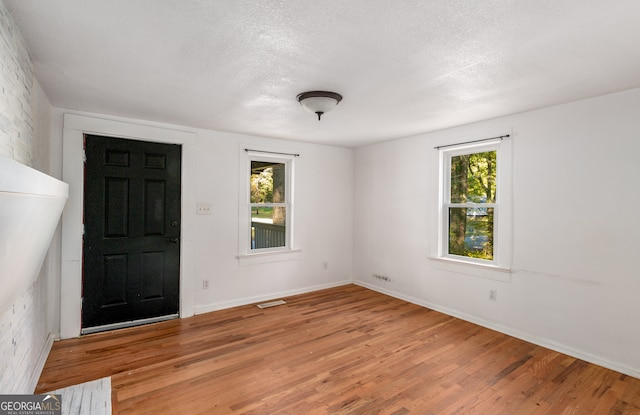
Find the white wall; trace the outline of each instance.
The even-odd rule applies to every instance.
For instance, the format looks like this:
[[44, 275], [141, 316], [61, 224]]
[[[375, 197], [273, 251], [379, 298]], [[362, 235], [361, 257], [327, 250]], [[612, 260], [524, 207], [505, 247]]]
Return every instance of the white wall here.
[[[196, 235], [196, 312], [202, 312], [238, 304], [242, 304], [344, 283], [351, 280], [353, 251], [353, 149], [299, 143], [203, 130], [199, 130], [197, 140], [199, 150], [196, 162], [199, 178], [197, 182], [197, 202], [211, 203], [214, 215], [197, 215], [195, 220], [198, 231]], [[251, 265], [238, 263], [238, 196], [240, 187], [245, 185], [239, 183], [239, 161], [245, 147], [301, 154], [295, 160], [294, 216], [295, 248], [302, 248], [299, 259]], [[203, 279], [210, 279], [210, 290], [201, 290]]]
[[[640, 332], [636, 327], [640, 314], [640, 272], [635, 262], [640, 234], [640, 164], [637, 159], [640, 149], [640, 89], [628, 91], [361, 148], [356, 150], [355, 278], [364, 285], [635, 376], [640, 378]], [[503, 282], [449, 270], [439, 262], [428, 259], [435, 244], [435, 222], [438, 196], [436, 144], [474, 137], [489, 137], [511, 132], [513, 148], [513, 260], [510, 281]], [[371, 277], [375, 273], [390, 277], [392, 282], [382, 282]], [[497, 302], [488, 301], [491, 288], [498, 291]]]
[[[50, 133], [49, 126], [51, 106], [41, 87], [34, 78], [29, 52], [3, 2], [0, 2], [0, 91], [0, 155], [13, 159], [48, 174], [54, 174], [50, 160]], [[37, 280], [7, 310], [0, 310], [0, 394], [28, 394], [33, 392], [53, 339], [53, 320], [48, 318], [52, 309], [50, 300], [51, 282], [60, 277], [54, 240], [53, 248], [45, 261]], [[16, 274], [15, 278], [31, 278]]]
[[[308, 144], [135, 120], [54, 108], [52, 122], [54, 146], [65, 147], [65, 179], [70, 185], [70, 197], [62, 224], [81, 221], [82, 168], [78, 168], [66, 178], [70, 165], [81, 166], [81, 138], [63, 143], [63, 131], [70, 130], [64, 123], [64, 114], [73, 114], [89, 121], [91, 132], [98, 133], [112, 131], [112, 135], [138, 139], [142, 130], [147, 140], [149, 128], [162, 134], [162, 130], [192, 132], [196, 140], [183, 147], [182, 277], [182, 316], [270, 299], [350, 282], [352, 277], [353, 243], [353, 149]], [[300, 154], [295, 160], [295, 248], [302, 249], [298, 259], [252, 264], [240, 264], [238, 260], [239, 215], [238, 210], [240, 183], [240, 161], [246, 147]], [[80, 262], [78, 251], [67, 258], [63, 248], [62, 309], [61, 321], [62, 337], [73, 337], [79, 334], [80, 273], [76, 268]], [[196, 203], [210, 203], [213, 215], [196, 215]], [[209, 280], [209, 289], [202, 289], [204, 279]], [[71, 231], [72, 236], [78, 240], [80, 233]], [[70, 152], [70, 145], [79, 147]], [[63, 235], [66, 246], [71, 245]]]

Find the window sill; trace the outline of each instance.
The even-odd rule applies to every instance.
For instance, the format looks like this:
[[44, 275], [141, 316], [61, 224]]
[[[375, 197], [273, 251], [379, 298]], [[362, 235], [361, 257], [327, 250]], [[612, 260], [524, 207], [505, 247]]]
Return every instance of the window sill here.
[[301, 249], [292, 249], [290, 250], [285, 250], [264, 252], [241, 254], [237, 256], [240, 265], [250, 265], [274, 262], [294, 260], [300, 259]]
[[469, 262], [443, 257], [434, 257], [430, 256], [429, 259], [434, 262], [434, 267], [441, 270], [463, 274], [477, 277], [495, 280], [505, 282], [510, 282], [512, 270], [511, 269], [492, 265], [488, 265]]

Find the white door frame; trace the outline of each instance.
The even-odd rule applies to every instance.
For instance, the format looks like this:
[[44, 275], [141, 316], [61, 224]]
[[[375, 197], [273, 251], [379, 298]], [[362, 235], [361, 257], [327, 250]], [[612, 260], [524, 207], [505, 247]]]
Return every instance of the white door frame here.
[[191, 207], [195, 205], [195, 166], [188, 161], [196, 159], [196, 133], [165, 127], [91, 117], [74, 114], [64, 114], [63, 139], [63, 181], [69, 184], [69, 196], [62, 218], [61, 287], [61, 310], [60, 335], [61, 339], [79, 337], [81, 330], [82, 292], [82, 243], [83, 221], [84, 181], [83, 141], [85, 134], [94, 134], [120, 138], [182, 145], [181, 216], [180, 285], [180, 318], [194, 315], [195, 306], [193, 272], [195, 260], [193, 256], [193, 216]]

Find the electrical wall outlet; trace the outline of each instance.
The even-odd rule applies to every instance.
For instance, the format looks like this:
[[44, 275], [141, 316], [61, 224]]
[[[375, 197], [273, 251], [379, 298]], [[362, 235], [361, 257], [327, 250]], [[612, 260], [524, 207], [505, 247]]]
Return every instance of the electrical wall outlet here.
[[196, 207], [196, 213], [199, 215], [211, 215], [212, 213], [212, 209], [211, 204], [207, 203], [198, 203]]
[[202, 284], [202, 288], [205, 289], [209, 289], [209, 280], [203, 280]]
[[489, 300], [492, 301], [497, 301], [497, 290], [493, 289], [489, 291]]
[[378, 274], [373, 274], [373, 278], [376, 279], [386, 282], [391, 282], [391, 278], [387, 276]]

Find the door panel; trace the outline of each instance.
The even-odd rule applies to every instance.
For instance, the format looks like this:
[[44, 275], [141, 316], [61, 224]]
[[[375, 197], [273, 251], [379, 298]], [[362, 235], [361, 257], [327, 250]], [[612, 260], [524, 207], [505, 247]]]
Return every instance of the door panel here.
[[128, 198], [129, 192], [129, 180], [121, 178], [105, 178], [105, 200], [109, 202], [105, 204], [105, 226], [104, 237], [128, 237], [128, 210], [129, 202]]
[[177, 145], [154, 143], [88, 135], [85, 139], [86, 154], [85, 179], [85, 218], [82, 329], [178, 314], [179, 305], [180, 207], [180, 173], [181, 147]]

